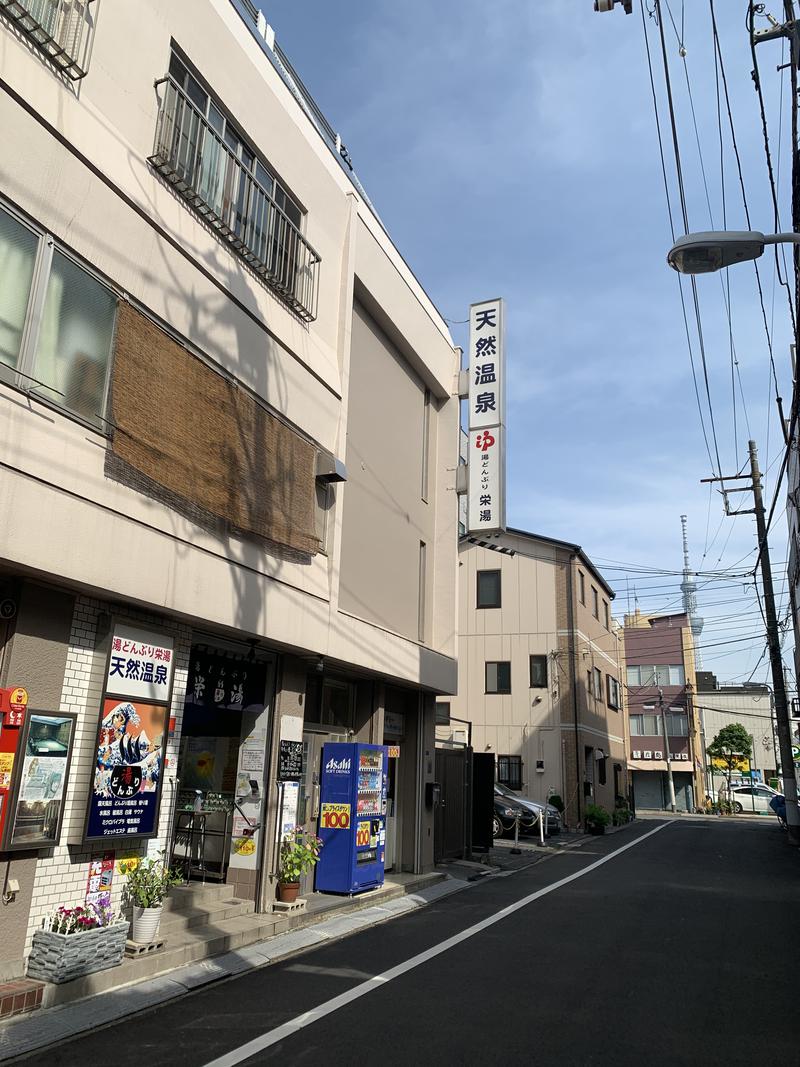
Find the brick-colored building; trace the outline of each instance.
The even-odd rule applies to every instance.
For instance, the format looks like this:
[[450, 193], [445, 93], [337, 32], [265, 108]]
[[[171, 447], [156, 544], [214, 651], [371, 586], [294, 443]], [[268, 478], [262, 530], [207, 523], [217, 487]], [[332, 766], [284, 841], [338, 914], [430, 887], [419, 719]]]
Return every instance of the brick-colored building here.
[[[702, 802], [704, 795], [704, 752], [699, 720], [695, 704], [696, 684], [693, 638], [689, 620], [685, 613], [650, 616], [637, 612], [625, 616], [625, 646], [629, 740], [628, 765], [631, 772], [634, 800], [637, 809], [666, 810], [669, 806], [667, 758], [672, 769], [677, 809], [691, 811]], [[669, 751], [665, 751], [662, 714], [666, 716]]]

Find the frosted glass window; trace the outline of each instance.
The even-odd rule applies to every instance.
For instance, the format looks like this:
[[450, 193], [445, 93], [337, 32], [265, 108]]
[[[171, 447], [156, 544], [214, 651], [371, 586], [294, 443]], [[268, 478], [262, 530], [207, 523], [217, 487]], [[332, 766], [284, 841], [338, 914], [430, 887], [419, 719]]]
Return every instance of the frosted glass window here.
[[74, 263], [59, 253], [54, 252], [35, 360], [35, 377], [47, 387], [39, 393], [51, 399], [98, 426], [103, 426], [105, 387], [113, 342], [116, 302], [112, 293]]
[[4, 211], [0, 210], [0, 362], [12, 368], [17, 368], [25, 319], [29, 300], [38, 240], [37, 236]]

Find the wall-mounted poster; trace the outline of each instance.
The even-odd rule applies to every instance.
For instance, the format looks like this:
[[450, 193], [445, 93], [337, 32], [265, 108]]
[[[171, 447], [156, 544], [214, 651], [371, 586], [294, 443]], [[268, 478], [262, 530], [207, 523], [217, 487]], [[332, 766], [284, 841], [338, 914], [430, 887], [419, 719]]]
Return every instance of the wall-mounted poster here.
[[93, 786], [87, 819], [86, 840], [105, 839], [113, 837], [153, 836], [156, 832], [168, 720], [168, 707], [107, 697], [104, 701], [98, 732]]
[[75, 716], [71, 714], [53, 713], [32, 710], [27, 714], [22, 730], [16, 762], [16, 778], [10, 816], [8, 820], [6, 849], [50, 847], [58, 842], [63, 814], [64, 800], [75, 727]]

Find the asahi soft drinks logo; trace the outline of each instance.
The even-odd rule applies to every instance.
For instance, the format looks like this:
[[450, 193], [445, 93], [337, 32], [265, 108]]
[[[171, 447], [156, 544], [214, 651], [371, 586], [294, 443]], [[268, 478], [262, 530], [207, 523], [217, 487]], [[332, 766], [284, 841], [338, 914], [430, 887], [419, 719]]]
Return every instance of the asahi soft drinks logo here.
[[350, 772], [351, 762], [350, 758], [343, 758], [337, 761], [332, 757], [327, 763], [325, 767], [326, 772], [337, 774], [345, 774]]

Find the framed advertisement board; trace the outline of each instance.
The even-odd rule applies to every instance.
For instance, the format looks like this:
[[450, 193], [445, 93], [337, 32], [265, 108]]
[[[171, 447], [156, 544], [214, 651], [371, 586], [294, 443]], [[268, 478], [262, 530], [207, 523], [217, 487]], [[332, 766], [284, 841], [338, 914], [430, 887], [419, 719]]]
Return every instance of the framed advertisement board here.
[[58, 844], [64, 812], [64, 802], [74, 740], [76, 719], [75, 714], [31, 709], [25, 715], [17, 749], [8, 811], [4, 827], [3, 851], [48, 848]]
[[174, 642], [170, 635], [133, 626], [124, 621], [113, 620], [105, 676], [105, 684], [99, 712], [83, 840], [90, 843], [152, 837], [157, 834], [174, 672]]
[[120, 699], [107, 696], [103, 701], [97, 733], [92, 784], [86, 822], [85, 839], [94, 841], [134, 837], [150, 837], [156, 835], [163, 774], [164, 754], [168, 724], [168, 706]]

